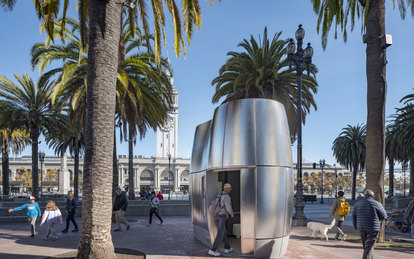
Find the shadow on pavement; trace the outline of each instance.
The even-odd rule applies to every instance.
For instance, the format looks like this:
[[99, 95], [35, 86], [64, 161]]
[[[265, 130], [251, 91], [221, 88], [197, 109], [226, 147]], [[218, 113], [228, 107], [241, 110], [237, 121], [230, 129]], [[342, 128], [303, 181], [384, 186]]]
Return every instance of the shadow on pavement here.
[[[414, 248], [409, 248], [402, 246], [383, 247], [377, 247], [376, 245], [375, 250], [385, 250], [389, 251], [402, 252], [412, 254], [414, 254]], [[362, 243], [360, 247], [354, 246], [348, 246], [344, 244], [342, 245], [335, 245], [335, 248], [357, 249], [361, 249], [362, 251]], [[332, 245], [326, 244], [327, 245], [321, 244], [312, 244], [312, 245], [324, 247], [332, 248]]]
[[29, 259], [38, 258], [42, 258], [42, 257], [30, 255], [17, 254], [16, 256], [16, 254], [0, 253], [0, 258], [5, 259]]
[[[131, 258], [138, 259], [145, 259], [146, 257], [147, 256], [143, 253], [135, 250], [124, 248], [115, 248], [115, 252], [117, 256], [118, 259], [127, 259]], [[70, 252], [58, 255], [51, 257], [46, 257], [46, 259], [61, 259], [76, 258], [77, 252], [78, 251], [72, 251]]]

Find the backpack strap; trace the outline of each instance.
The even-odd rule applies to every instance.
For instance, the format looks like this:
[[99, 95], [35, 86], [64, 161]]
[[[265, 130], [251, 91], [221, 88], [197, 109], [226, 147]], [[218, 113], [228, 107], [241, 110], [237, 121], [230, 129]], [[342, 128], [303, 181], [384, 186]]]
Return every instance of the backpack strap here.
[[[221, 206], [221, 202], [222, 194], [219, 195], [219, 200], [218, 204], [216, 204], [215, 208], [217, 208], [217, 205], [219, 208], [223, 208]], [[216, 197], [217, 197], [217, 196], [216, 195]]]

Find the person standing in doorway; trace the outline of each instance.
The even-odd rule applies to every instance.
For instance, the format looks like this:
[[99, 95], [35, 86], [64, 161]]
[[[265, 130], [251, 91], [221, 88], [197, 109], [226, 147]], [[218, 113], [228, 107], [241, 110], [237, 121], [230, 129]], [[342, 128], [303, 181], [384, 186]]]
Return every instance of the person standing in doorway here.
[[407, 208], [404, 215], [404, 221], [407, 223], [411, 223], [411, 235], [413, 239], [414, 237], [414, 199], [412, 199]]
[[343, 191], [339, 191], [338, 194], [338, 196], [332, 204], [331, 209], [329, 215], [329, 217], [333, 217], [334, 218], [336, 222], [335, 225], [337, 233], [335, 237], [335, 239], [339, 240], [339, 235], [343, 236], [342, 237], [341, 240], [345, 240], [347, 236], [347, 234], [344, 234], [344, 233], [341, 228], [343, 221], [344, 223], [345, 217], [338, 214], [338, 211], [341, 205], [341, 202], [345, 202], [344, 193]]
[[41, 214], [41, 211], [39, 206], [37, 202], [35, 202], [35, 198], [36, 199], [34, 196], [30, 196], [29, 198], [29, 202], [23, 205], [13, 209], [9, 209], [8, 212], [10, 213], [12, 212], [21, 210], [26, 209], [27, 213], [28, 221], [30, 223], [31, 227], [31, 237], [34, 237], [35, 231], [35, 226], [36, 220], [39, 215], [40, 218]]
[[372, 190], [366, 189], [364, 193], [364, 198], [356, 203], [352, 211], [352, 219], [354, 228], [358, 230], [360, 234], [364, 251], [362, 259], [372, 259], [375, 244], [379, 235], [380, 229], [380, 221], [385, 220], [387, 217], [386, 211], [380, 202], [374, 200], [374, 193]]
[[157, 196], [156, 196], [154, 191], [151, 192], [150, 206], [149, 224], [146, 226], [150, 226], [152, 222], [152, 216], [155, 212], [155, 214], [158, 218], [160, 221], [160, 225], [162, 225], [163, 221], [161, 217], [159, 216], [158, 212], [159, 200]]
[[126, 225], [126, 229], [129, 230], [130, 226], [128, 222], [124, 217], [128, 203], [125, 193], [122, 192], [121, 188], [118, 187], [116, 191], [116, 196], [113, 208], [113, 211], [115, 215], [115, 221], [116, 219], [117, 228], [113, 231], [121, 231], [121, 228], [120, 223], [122, 223]]
[[234, 213], [232, 207], [231, 198], [229, 194], [232, 191], [231, 184], [227, 183], [223, 185], [223, 191], [220, 200], [220, 205], [221, 209], [218, 215], [214, 216], [217, 225], [218, 231], [212, 247], [208, 252], [209, 255], [216, 256], [221, 256], [217, 249], [222, 240], [224, 243], [224, 253], [230, 253], [234, 251], [230, 246], [227, 238], [226, 221], [229, 215], [232, 218], [234, 218]]
[[77, 205], [77, 201], [72, 192], [73, 191], [68, 191], [66, 205], [66, 213], [67, 211], [66, 220], [66, 228], [61, 232], [63, 233], [67, 233], [69, 229], [70, 222], [71, 220], [74, 226], [76, 228], [71, 231], [73, 232], [78, 232], [78, 226], [75, 220], [75, 216]]

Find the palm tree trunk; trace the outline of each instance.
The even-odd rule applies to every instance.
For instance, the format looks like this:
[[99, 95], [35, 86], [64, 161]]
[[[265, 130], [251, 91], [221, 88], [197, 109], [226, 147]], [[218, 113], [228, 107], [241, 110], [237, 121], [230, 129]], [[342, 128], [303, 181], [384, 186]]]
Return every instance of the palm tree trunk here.
[[358, 165], [354, 165], [353, 168], [352, 185], [352, 191], [351, 189], [352, 195], [352, 200], [355, 200], [356, 188], [356, 181], [357, 175]]
[[367, 18], [366, 32], [368, 41], [366, 50], [367, 60], [366, 64], [367, 84], [367, 104], [368, 112], [367, 117], [366, 156], [367, 188], [374, 191], [376, 200], [384, 204], [383, 180], [385, 163], [385, 102], [387, 86], [386, 83], [386, 66], [384, 60], [386, 60], [386, 49], [381, 47], [381, 42], [380, 37], [385, 35], [385, 0], [372, 0], [370, 3]]
[[[384, 192], [383, 188], [384, 184], [385, 148], [385, 108], [387, 87], [386, 82], [386, 49], [381, 47], [381, 42], [380, 38], [385, 35], [385, 0], [371, 0], [369, 6], [367, 17], [366, 34], [368, 40], [366, 51], [367, 60], [366, 64], [367, 84], [367, 118], [366, 151], [366, 165], [367, 183], [366, 188], [372, 190], [375, 194], [375, 199], [384, 205]], [[382, 222], [380, 235], [378, 241], [383, 243], [384, 237], [384, 225]]]
[[10, 194], [9, 175], [9, 153], [8, 148], [9, 150], [8, 144], [6, 139], [4, 139], [4, 141], [2, 151], [2, 179], [3, 191], [3, 195], [8, 195]]
[[414, 191], [414, 158], [413, 156], [410, 160], [410, 188], [408, 196], [409, 194], [409, 196], [413, 195]]
[[394, 160], [395, 159], [391, 158], [389, 160], [389, 188], [388, 197], [392, 197], [394, 194]]
[[75, 148], [74, 153], [75, 157], [74, 166], [74, 197], [77, 198], [78, 198], [79, 194], [79, 141], [77, 140], [75, 140]]
[[36, 123], [32, 123], [30, 132], [32, 145], [32, 195], [38, 199], [39, 197], [39, 189], [38, 187], [39, 183], [39, 179], [38, 158], [38, 147], [39, 129], [37, 124]]
[[122, 9], [121, 1], [114, 0], [89, 0], [89, 39], [87, 93], [87, 129], [85, 155], [85, 167], [83, 187], [82, 222], [83, 222], [82, 231], [77, 258], [116, 258], [111, 236], [111, 224], [112, 204], [109, 200], [112, 196], [112, 166], [114, 134], [115, 96], [116, 79], [118, 62], [118, 52], [120, 29], [120, 17]]
[[135, 198], [134, 178], [133, 161], [133, 146], [134, 142], [132, 141], [134, 137], [131, 129], [132, 127], [130, 124], [129, 131], [129, 138], [128, 142], [129, 152], [128, 158], [129, 158], [128, 162], [129, 182], [129, 198], [130, 200], [134, 200]]

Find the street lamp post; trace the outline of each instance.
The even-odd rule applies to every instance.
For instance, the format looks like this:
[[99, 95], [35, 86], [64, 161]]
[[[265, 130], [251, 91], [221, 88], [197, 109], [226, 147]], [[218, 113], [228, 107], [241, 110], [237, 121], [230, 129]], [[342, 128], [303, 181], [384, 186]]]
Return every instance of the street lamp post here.
[[313, 49], [308, 42], [307, 46], [304, 51], [302, 48], [303, 40], [305, 32], [301, 24], [296, 32], [295, 36], [297, 40], [297, 50], [295, 54], [295, 44], [292, 38], [289, 43], [287, 49], [289, 64], [289, 69], [293, 68], [292, 67], [292, 63], [295, 63], [298, 82], [297, 85], [297, 132], [297, 178], [295, 206], [295, 213], [293, 217], [296, 225], [301, 226], [306, 225], [306, 217], [304, 213], [303, 189], [302, 176], [302, 107], [302, 82], [303, 64], [307, 64], [307, 70], [308, 76], [310, 71], [310, 65], [312, 61]]
[[325, 165], [325, 159], [322, 159], [318, 162], [320, 162], [321, 172], [321, 202], [319, 203], [324, 203], [323, 198], [323, 191], [324, 193], [323, 184], [323, 169]]
[[403, 174], [403, 184], [404, 198], [406, 195], [406, 181], [405, 177], [406, 171], [408, 167], [408, 163], [407, 162], [403, 162], [402, 166]]
[[171, 187], [170, 182], [170, 171], [171, 159], [171, 155], [169, 152], [168, 157], [169, 163], [168, 178], [169, 187], [168, 185], [169, 188], [168, 189], [168, 200], [170, 200], [170, 185]]
[[42, 168], [43, 170], [43, 166], [45, 155], [45, 153], [44, 152], [40, 152], [38, 153], [40, 164], [41, 162], [41, 171], [40, 169], [41, 173], [40, 171], [41, 175], [41, 198], [43, 195], [43, 172]]
[[337, 198], [338, 188], [338, 178], [336, 164], [334, 164], [335, 176], [335, 198]]

